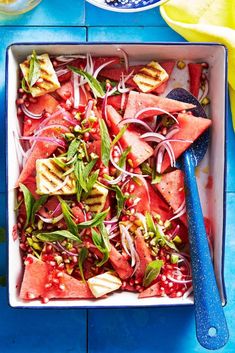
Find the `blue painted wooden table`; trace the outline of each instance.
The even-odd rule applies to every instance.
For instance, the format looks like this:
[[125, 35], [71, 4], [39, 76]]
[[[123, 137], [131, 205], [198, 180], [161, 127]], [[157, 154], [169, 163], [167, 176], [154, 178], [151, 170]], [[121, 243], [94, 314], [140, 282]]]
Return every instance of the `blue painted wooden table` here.
[[[11, 309], [8, 305], [6, 288], [0, 286], [0, 352], [5, 353], [15, 352], [20, 353], [63, 353], [67, 352], [112, 353], [128, 352], [145, 353], [176, 353], [207, 352], [197, 342], [195, 337], [194, 314], [194, 307], [178, 307], [141, 309], [49, 310], [29, 310]], [[120, 14], [104, 11], [96, 8], [82, 0], [72, 0], [65, 2], [61, 0], [43, 0], [39, 7], [27, 14], [13, 18], [0, 17], [0, 163], [2, 167], [0, 171], [0, 226], [5, 226], [5, 187], [4, 106], [5, 74], [4, 76], [5, 49], [11, 42], [46, 41], [94, 41], [98, 42], [117, 41], [182, 41], [184, 40], [167, 26], [156, 9], [136, 14]], [[231, 118], [229, 114], [227, 141], [228, 150], [227, 179], [226, 189], [227, 193], [227, 218], [225, 256], [225, 278], [228, 302], [225, 311], [230, 331], [230, 342], [219, 352], [234, 353], [235, 349], [235, 245], [234, 239], [235, 223], [234, 213], [235, 209], [235, 138], [231, 124]], [[6, 242], [0, 245], [0, 276], [6, 274]]]

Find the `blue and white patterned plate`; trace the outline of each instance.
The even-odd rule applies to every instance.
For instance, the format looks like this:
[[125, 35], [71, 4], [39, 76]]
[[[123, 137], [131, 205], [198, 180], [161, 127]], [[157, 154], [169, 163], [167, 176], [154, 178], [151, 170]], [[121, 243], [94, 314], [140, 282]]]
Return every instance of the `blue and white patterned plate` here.
[[85, 0], [88, 2], [94, 5], [103, 9], [112, 11], [121, 12], [135, 12], [148, 10], [160, 5], [170, 0]]

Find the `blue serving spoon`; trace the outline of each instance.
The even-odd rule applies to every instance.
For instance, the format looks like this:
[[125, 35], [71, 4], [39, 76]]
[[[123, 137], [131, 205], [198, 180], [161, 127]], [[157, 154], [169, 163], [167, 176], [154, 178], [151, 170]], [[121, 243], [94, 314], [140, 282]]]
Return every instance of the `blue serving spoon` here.
[[[200, 344], [205, 348], [213, 350], [218, 349], [224, 346], [228, 340], [229, 336], [226, 320], [223, 310], [212, 263], [208, 243], [198, 191], [195, 174], [195, 168], [203, 158], [207, 150], [209, 142], [209, 130], [207, 130], [184, 152], [177, 162], [177, 167], [183, 170], [185, 177], [185, 185], [186, 203], [188, 223], [189, 237], [191, 260], [193, 282], [195, 310], [196, 332], [197, 338]], [[196, 98], [183, 88], [175, 88], [166, 97], [185, 102], [190, 103], [196, 106], [192, 111], [193, 115], [199, 117], [207, 118], [206, 113]]]

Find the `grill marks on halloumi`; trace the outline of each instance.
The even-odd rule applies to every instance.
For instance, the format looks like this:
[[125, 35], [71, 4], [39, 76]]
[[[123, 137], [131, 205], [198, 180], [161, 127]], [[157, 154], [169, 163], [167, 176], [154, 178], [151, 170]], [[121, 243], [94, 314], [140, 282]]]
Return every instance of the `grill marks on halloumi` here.
[[96, 184], [95, 183], [88, 197], [85, 201], [85, 203], [89, 206], [89, 210], [92, 212], [97, 213], [102, 211], [105, 205], [106, 199], [108, 194], [108, 190], [104, 187], [100, 185]]
[[[30, 91], [33, 97], [44, 95], [45, 93], [49, 93], [54, 91], [60, 87], [60, 84], [58, 80], [57, 76], [50, 59], [48, 55], [48, 54], [37, 55], [37, 57], [40, 67], [40, 77], [36, 83], [33, 87], [30, 87]], [[30, 63], [30, 59], [28, 59], [21, 63], [20, 65], [22, 72], [27, 83], [29, 86], [29, 75]]]
[[161, 66], [158, 62], [152, 61], [140, 70], [133, 78], [133, 80], [137, 85], [142, 92], [149, 92], [153, 90], [159, 86], [170, 77], [167, 73]]
[[68, 167], [62, 168], [55, 162], [53, 158], [46, 159], [41, 159], [37, 160], [36, 165], [37, 175], [36, 179], [37, 183], [37, 194], [47, 194], [60, 195], [65, 194], [67, 195], [76, 193], [76, 181], [75, 176], [73, 172], [67, 175], [64, 175], [69, 168]]

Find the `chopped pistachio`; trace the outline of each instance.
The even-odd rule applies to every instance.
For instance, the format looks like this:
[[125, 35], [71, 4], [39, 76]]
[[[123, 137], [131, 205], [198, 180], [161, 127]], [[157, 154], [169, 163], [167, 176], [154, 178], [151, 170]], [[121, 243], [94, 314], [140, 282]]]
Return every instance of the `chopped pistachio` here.
[[210, 104], [210, 100], [209, 97], [206, 97], [201, 101], [201, 105], [205, 106], [209, 104]]
[[178, 243], [178, 244], [182, 243], [182, 242], [181, 238], [177, 235], [173, 238], [173, 242]]
[[39, 220], [37, 224], [37, 226], [38, 230], [42, 230], [43, 228], [43, 221], [41, 220]]
[[178, 263], [179, 258], [178, 255], [174, 254], [171, 254], [171, 263], [174, 264]]
[[70, 132], [64, 134], [65, 138], [69, 141], [74, 139], [75, 137], [76, 136], [72, 133], [68, 133]]
[[177, 62], [177, 68], [181, 70], [185, 68], [186, 67], [186, 63], [184, 61], [180, 60], [178, 61]]

